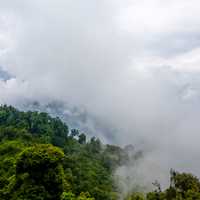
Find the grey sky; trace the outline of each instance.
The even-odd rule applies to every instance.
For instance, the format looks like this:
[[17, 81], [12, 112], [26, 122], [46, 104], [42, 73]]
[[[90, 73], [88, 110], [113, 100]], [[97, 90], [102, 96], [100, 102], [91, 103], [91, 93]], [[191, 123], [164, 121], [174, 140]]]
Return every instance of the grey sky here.
[[200, 4], [198, 0], [126, 0], [122, 1], [116, 0], [103, 0], [99, 1], [85, 0], [60, 0], [56, 1], [50, 0], [9, 0], [5, 1], [0, 0], [0, 66], [15, 77], [5, 82], [0, 80], [0, 102], [16, 105], [25, 99], [46, 102], [54, 100], [61, 100], [70, 105], [83, 108], [89, 113], [114, 128], [116, 132], [113, 137], [113, 141], [123, 145], [129, 143], [144, 145], [150, 156], [146, 159], [153, 158], [153, 163], [168, 171], [170, 167], [186, 170], [191, 170], [200, 176], [199, 161], [192, 159], [198, 156], [200, 149], [199, 140], [200, 125], [198, 121], [200, 114], [199, 106], [200, 72]]

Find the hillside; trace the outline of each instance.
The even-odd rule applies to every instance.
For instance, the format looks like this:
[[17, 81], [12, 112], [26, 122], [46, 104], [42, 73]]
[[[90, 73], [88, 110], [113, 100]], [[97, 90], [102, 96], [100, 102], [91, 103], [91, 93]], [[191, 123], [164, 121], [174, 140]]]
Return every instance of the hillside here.
[[[20, 180], [16, 187], [17, 176], [16, 171], [17, 164], [26, 151], [34, 146], [36, 153], [41, 154], [40, 149], [51, 148], [56, 150], [55, 146], [59, 147], [64, 154], [62, 159], [63, 177], [62, 175], [63, 192], [69, 192], [76, 196], [82, 193], [90, 194], [93, 197], [98, 200], [103, 199], [112, 199], [116, 197], [117, 193], [117, 189], [113, 181], [112, 173], [116, 167], [123, 164], [128, 161], [128, 155], [124, 150], [119, 147], [110, 145], [103, 145], [99, 139], [92, 137], [94, 138], [87, 139], [85, 134], [75, 129], [69, 131], [68, 126], [59, 119], [50, 117], [47, 113], [31, 112], [21, 112], [10, 106], [2, 106], [0, 109], [0, 170], [1, 177], [0, 181], [1, 193], [1, 199], [15, 199], [20, 196], [27, 195], [23, 192], [32, 189], [27, 185], [23, 184], [24, 180]], [[50, 196], [46, 199], [56, 199], [48, 194]], [[44, 166], [47, 171], [49, 166]], [[43, 199], [42, 197], [38, 197], [36, 198]]]
[[[87, 138], [85, 134], [76, 129], [69, 130], [67, 125], [58, 118], [52, 118], [47, 113], [39, 112], [23, 112], [18, 110], [13, 107], [4, 105], [0, 107], [0, 199], [5, 200], [73, 200], [115, 200], [121, 197], [119, 188], [115, 181], [114, 176], [115, 169], [120, 166], [127, 164], [133, 154], [130, 154], [129, 148], [123, 148], [116, 146], [103, 144], [97, 137]], [[196, 200], [200, 199], [200, 182], [196, 177], [190, 174], [181, 173], [171, 170], [171, 178], [170, 187], [166, 190], [161, 190], [161, 185], [157, 182], [153, 183], [156, 187], [155, 191], [151, 192], [146, 195], [133, 191], [124, 198], [131, 200], [138, 200], [142, 199], [153, 200]]]

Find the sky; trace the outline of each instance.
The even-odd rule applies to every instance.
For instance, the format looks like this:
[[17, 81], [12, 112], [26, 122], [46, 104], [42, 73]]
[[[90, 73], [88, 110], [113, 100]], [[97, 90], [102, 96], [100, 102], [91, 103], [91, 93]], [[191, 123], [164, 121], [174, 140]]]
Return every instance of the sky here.
[[[142, 169], [139, 173], [138, 177], [144, 177], [152, 170], [149, 182], [155, 177], [159, 179], [164, 180], [170, 168], [192, 172], [200, 177], [199, 158], [200, 147], [199, 142], [200, 136], [200, 109], [199, 105], [200, 97], [200, 4], [198, 0], [122, 0], [92, 0], [56, 0], [0, 0], [0, 103], [5, 103], [17, 106], [23, 102], [32, 100], [44, 103], [55, 101], [61, 101], [69, 105], [82, 109], [114, 131], [106, 135], [102, 133], [102, 137], [108, 142], [118, 144], [123, 146], [130, 143], [146, 151], [146, 157], [142, 159], [137, 168], [125, 169], [119, 169], [119, 173], [124, 177], [130, 170], [135, 174], [138, 169]], [[94, 129], [94, 134], [101, 138], [101, 133], [96, 134]]]

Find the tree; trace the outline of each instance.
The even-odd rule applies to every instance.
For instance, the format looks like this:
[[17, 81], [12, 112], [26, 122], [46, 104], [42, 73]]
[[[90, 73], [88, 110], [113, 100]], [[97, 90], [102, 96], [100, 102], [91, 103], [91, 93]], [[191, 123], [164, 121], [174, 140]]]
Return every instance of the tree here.
[[86, 142], [86, 136], [83, 132], [81, 135], [80, 133], [78, 140], [80, 144], [85, 144]]
[[170, 179], [170, 186], [165, 191], [161, 191], [160, 185], [159, 184], [159, 188], [154, 191], [147, 194], [147, 200], [199, 200], [200, 198], [200, 182], [198, 178], [189, 173], [180, 173], [173, 170], [171, 170], [170, 173], [171, 174]]
[[89, 152], [93, 154], [97, 154], [100, 153], [102, 144], [101, 145], [101, 141], [97, 138], [93, 137], [89, 140], [91, 141], [87, 144], [87, 148]]
[[126, 200], [144, 200], [145, 199], [143, 194], [139, 193], [134, 193], [130, 195]]
[[81, 192], [81, 193], [78, 197], [74, 197], [76, 196], [72, 193], [70, 192], [64, 192], [62, 196], [62, 200], [94, 200], [96, 199], [92, 198], [88, 192]]
[[62, 160], [64, 156], [63, 152], [58, 148], [51, 145], [35, 145], [35, 146], [27, 148], [21, 153], [17, 160], [16, 165], [16, 176], [14, 185], [11, 191], [12, 195], [12, 199], [24, 199], [33, 200], [37, 199], [52, 200], [60, 200], [61, 196], [63, 192], [63, 175]]
[[198, 178], [189, 173], [180, 173], [175, 171], [171, 171], [171, 186], [175, 188], [177, 191], [181, 193], [184, 198], [186, 192], [190, 190], [194, 192], [200, 192], [200, 182]]
[[72, 137], [72, 138], [80, 136], [79, 135], [79, 130], [76, 129], [72, 129], [71, 132], [70, 136]]

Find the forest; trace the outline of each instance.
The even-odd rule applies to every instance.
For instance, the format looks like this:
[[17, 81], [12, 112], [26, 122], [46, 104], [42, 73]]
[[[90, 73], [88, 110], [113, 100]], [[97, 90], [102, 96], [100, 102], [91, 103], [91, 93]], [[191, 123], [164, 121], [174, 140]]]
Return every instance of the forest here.
[[100, 139], [94, 137], [88, 138], [87, 133], [83, 133], [76, 129], [69, 130], [68, 126], [58, 118], [54, 118], [43, 112], [30, 111], [26, 112], [20, 111], [11, 106], [3, 105], [0, 108], [0, 199], [5, 200], [120, 200], [200, 200], [200, 182], [197, 177], [189, 173], [184, 173], [171, 169], [169, 176], [170, 182], [168, 188], [163, 189], [158, 181], [152, 183], [156, 188], [152, 191], [132, 191], [124, 197], [121, 196], [121, 192], [114, 177], [115, 170], [120, 166], [128, 163], [131, 155], [128, 146], [124, 148], [115, 145], [103, 144]]

